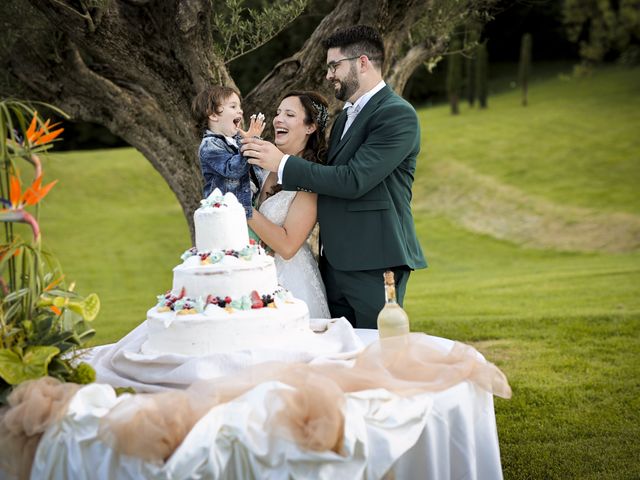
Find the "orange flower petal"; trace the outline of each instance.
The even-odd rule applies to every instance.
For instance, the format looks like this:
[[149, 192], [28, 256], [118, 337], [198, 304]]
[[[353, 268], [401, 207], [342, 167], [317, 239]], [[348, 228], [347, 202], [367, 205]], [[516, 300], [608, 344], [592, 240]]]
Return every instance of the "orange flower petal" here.
[[30, 187], [37, 191], [38, 189], [39, 191], [42, 180], [42, 175], [39, 175], [34, 181]]
[[29, 127], [26, 133], [26, 136], [29, 141], [33, 141], [32, 138], [36, 131], [37, 123], [37, 112], [36, 110], [33, 117]]
[[10, 201], [13, 208], [17, 208], [20, 202], [21, 194], [21, 187], [19, 178], [15, 175], [11, 175], [10, 182]]
[[51, 189], [58, 181], [59, 180], [55, 180], [42, 187], [39, 191], [39, 200], [43, 199], [48, 193]]
[[27, 205], [32, 206], [38, 203], [38, 196], [36, 192], [32, 189], [30, 187], [24, 194], [21, 199], [21, 203]]
[[64, 275], [61, 275], [58, 279], [54, 280], [44, 288], [44, 291], [48, 291], [52, 289], [56, 286], [64, 279]]
[[[50, 190], [58, 181], [58, 180], [53, 181], [41, 188], [39, 186], [38, 178], [34, 183], [25, 193], [23, 200], [24, 203], [31, 206], [36, 204], [40, 201], [47, 195]], [[38, 185], [35, 184], [38, 183]]]
[[28, 189], [24, 193], [20, 201], [23, 204], [31, 205], [35, 205], [38, 201], [38, 191], [40, 190], [40, 186], [42, 179], [41, 175], [36, 178], [36, 179]]
[[54, 139], [64, 131], [64, 127], [59, 129], [48, 133], [48, 134], [40, 136], [40, 137], [36, 139], [35, 143], [38, 145], [45, 144], [53, 140]]
[[30, 140], [31, 144], [32, 144], [38, 140], [43, 134], [45, 131], [42, 129], [37, 130], [39, 131], [34, 132], [34, 133], [30, 138]]
[[61, 315], [62, 313], [62, 312], [59, 308], [54, 305], [51, 305], [50, 308], [56, 315]]

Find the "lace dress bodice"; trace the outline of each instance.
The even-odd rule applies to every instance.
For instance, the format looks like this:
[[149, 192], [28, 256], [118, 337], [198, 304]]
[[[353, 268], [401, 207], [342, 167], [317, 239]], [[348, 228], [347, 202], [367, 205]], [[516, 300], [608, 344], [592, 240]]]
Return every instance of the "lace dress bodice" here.
[[[308, 245], [305, 241], [296, 254], [289, 260], [283, 259], [279, 254], [275, 254], [275, 262], [279, 284], [291, 292], [297, 298], [306, 302], [309, 308], [311, 318], [331, 318], [327, 304], [325, 289], [315, 260]], [[288, 191], [281, 191], [265, 199], [259, 207], [259, 211], [273, 223], [282, 226], [287, 216], [291, 204], [296, 196], [296, 192]]]

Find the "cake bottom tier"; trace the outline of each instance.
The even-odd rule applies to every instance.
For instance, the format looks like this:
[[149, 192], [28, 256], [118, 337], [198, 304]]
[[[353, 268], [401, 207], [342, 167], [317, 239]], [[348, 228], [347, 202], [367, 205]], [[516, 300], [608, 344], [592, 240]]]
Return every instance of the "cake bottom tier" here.
[[281, 305], [277, 308], [264, 308], [248, 310], [235, 310], [231, 312], [216, 306], [209, 306], [202, 314], [176, 315], [174, 311], [158, 312], [156, 306], [147, 312], [147, 320], [148, 338], [142, 346], [142, 354], [178, 354], [196, 356], [258, 348], [277, 348], [312, 333], [309, 326], [309, 314], [307, 306], [303, 301], [294, 300]]

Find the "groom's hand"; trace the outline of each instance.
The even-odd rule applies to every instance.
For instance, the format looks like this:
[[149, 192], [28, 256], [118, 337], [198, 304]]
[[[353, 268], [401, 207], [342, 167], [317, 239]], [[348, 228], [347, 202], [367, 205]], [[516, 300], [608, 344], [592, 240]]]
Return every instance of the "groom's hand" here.
[[271, 172], [277, 172], [280, 162], [284, 155], [275, 145], [267, 141], [252, 137], [248, 138], [242, 139], [242, 146], [241, 150], [244, 156], [248, 158], [248, 162], [252, 164], [257, 165]]

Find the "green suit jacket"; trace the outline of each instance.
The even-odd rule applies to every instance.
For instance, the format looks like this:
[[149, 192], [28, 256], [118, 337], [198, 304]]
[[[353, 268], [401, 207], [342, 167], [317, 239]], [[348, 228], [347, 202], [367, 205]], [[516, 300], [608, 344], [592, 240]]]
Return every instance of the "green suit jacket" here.
[[386, 86], [371, 98], [357, 116], [344, 137], [340, 139], [346, 120], [346, 111], [341, 112], [335, 122], [330, 136], [327, 165], [316, 164], [295, 156], [289, 156], [283, 172], [283, 189], [310, 191], [318, 193], [318, 217], [323, 254], [336, 270], [355, 271], [404, 266], [414, 269], [427, 267], [417, 238], [410, 206], [416, 161], [420, 146], [420, 131], [416, 112], [410, 104]]

